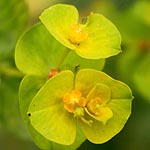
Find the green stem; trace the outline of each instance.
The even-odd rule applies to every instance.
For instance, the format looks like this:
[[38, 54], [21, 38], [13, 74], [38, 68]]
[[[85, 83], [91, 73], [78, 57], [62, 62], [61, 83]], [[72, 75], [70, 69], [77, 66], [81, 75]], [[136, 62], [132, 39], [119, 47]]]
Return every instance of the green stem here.
[[61, 66], [67, 56], [71, 50], [67, 48], [65, 52], [62, 57], [62, 58], [56, 67], [57, 68], [59, 68], [57, 69], [61, 68]]

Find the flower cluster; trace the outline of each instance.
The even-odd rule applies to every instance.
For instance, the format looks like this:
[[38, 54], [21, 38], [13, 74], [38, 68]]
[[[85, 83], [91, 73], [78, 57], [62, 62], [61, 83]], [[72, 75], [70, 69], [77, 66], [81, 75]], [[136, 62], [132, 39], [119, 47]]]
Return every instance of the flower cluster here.
[[101, 71], [104, 65], [104, 58], [106, 58], [118, 54], [120, 51], [120, 44], [121, 38], [118, 30], [110, 21], [100, 14], [91, 13], [84, 23], [78, 23], [78, 12], [74, 6], [61, 4], [57, 4], [45, 10], [40, 17], [40, 19], [43, 24], [40, 23], [34, 26], [25, 33], [18, 41], [15, 52], [15, 59], [18, 69], [23, 72], [25, 76], [21, 83], [19, 93], [19, 99], [21, 112], [27, 126], [36, 144], [42, 149], [55, 149], [74, 150], [87, 139], [93, 143], [98, 144], [106, 142], [122, 130], [131, 113], [131, 104], [133, 97], [130, 88], [125, 84], [112, 78], [103, 72]]
[[[45, 137], [50, 140], [58, 143], [68, 145], [73, 143], [76, 137], [76, 133], [77, 123], [79, 125], [87, 139], [94, 143], [101, 143], [105, 142], [111, 138], [121, 130], [130, 114], [131, 108], [131, 103], [132, 95], [130, 90], [128, 86], [121, 82], [113, 79], [101, 71], [97, 71], [92, 69], [81, 69], [74, 78], [73, 72], [67, 70], [60, 73], [49, 80], [44, 85], [33, 99], [29, 107], [28, 112], [31, 116], [29, 118], [33, 127]], [[56, 136], [61, 135], [63, 136]]]

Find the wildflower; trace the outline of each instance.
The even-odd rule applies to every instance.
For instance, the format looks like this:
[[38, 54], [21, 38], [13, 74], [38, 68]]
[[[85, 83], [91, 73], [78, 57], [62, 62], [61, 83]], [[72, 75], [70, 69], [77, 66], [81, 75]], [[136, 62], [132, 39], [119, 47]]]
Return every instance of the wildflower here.
[[105, 58], [115, 55], [116, 55], [121, 52], [121, 48], [120, 47], [121, 43], [121, 39], [120, 34], [116, 27], [114, 26], [112, 22], [111, 22], [102, 15], [100, 14], [94, 13], [90, 13], [90, 14], [87, 18], [87, 19], [86, 23], [78, 23], [78, 21], [79, 17], [78, 12], [74, 6], [62, 4], [57, 4], [53, 6], [52, 6], [44, 11], [41, 15], [40, 18], [41, 21], [51, 34], [62, 44], [70, 49], [75, 50], [78, 55], [84, 58], [90, 59], [94, 59]]
[[132, 93], [127, 85], [110, 77], [101, 71], [97, 71], [93, 69], [82, 69], [75, 76], [70, 70], [63, 71], [48, 80], [45, 84], [35, 96], [30, 103], [28, 111], [29, 117], [30, 122], [34, 129], [47, 139], [54, 142], [65, 145], [69, 145], [72, 144], [77, 136], [76, 133], [77, 128], [80, 128], [87, 139], [92, 142], [98, 144], [106, 142], [118, 133], [122, 129], [130, 115], [131, 111], [131, 107]]

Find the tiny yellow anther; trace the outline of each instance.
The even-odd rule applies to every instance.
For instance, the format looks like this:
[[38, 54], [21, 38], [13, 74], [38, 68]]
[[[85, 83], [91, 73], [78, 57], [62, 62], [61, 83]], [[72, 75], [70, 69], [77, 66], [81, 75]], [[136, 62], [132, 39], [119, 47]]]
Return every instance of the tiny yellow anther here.
[[80, 107], [84, 107], [86, 104], [86, 100], [83, 96], [82, 98], [82, 93], [78, 90], [74, 90], [70, 93], [66, 93], [64, 96], [63, 100], [64, 104], [64, 108], [69, 112], [73, 113], [76, 106]]
[[83, 30], [79, 25], [73, 25], [70, 30], [69, 39], [72, 43], [77, 44], [79, 44], [83, 41], [88, 37], [88, 35], [87, 31]]

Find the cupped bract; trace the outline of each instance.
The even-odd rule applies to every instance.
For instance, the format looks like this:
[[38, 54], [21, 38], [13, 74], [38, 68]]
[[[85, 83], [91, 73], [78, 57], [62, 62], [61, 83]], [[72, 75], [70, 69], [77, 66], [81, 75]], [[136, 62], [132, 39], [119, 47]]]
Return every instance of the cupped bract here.
[[83, 24], [78, 22], [79, 18], [79, 15], [77, 10], [74, 6], [70, 5], [61, 4], [57, 4], [53, 6], [52, 6], [44, 11], [41, 15], [40, 18], [41, 21], [48, 30], [54, 37], [57, 40], [65, 46], [69, 48], [70, 49], [75, 50], [78, 55], [84, 58], [90, 59], [94, 59], [105, 58], [115, 55], [116, 55], [121, 52], [121, 47], [120, 49], [121, 42], [121, 38], [120, 34], [118, 30], [113, 23], [104, 17], [103, 15], [95, 13], [90, 13], [90, 14], [87, 18], [87, 22]]
[[70, 70], [75, 71], [79, 69], [86, 68], [91, 68], [100, 70], [103, 68], [105, 61], [104, 59], [100, 59], [96, 60], [86, 59], [82, 58], [79, 56], [73, 51], [68, 50], [67, 48], [62, 45], [56, 40], [53, 37], [41, 23], [38, 23], [32, 27], [21, 36], [17, 43], [15, 51], [15, 62], [18, 69], [23, 73], [29, 75], [34, 75], [39, 76], [48, 77], [49, 74], [51, 69], [54, 69], [62, 71], [63, 70]]
[[93, 69], [82, 69], [75, 76], [72, 72], [67, 70], [60, 73], [54, 77], [48, 80], [38, 92], [32, 100], [29, 106], [28, 110], [29, 118], [30, 122], [34, 129], [47, 139], [60, 144], [69, 145], [73, 143], [76, 137], [77, 124], [79, 125], [87, 139], [94, 143], [98, 144], [103, 143], [107, 141], [117, 134], [124, 126], [130, 115], [131, 111], [131, 105], [132, 95], [131, 91], [127, 85], [110, 77], [101, 71], [97, 71]]

